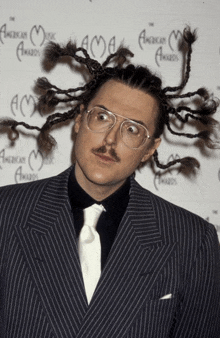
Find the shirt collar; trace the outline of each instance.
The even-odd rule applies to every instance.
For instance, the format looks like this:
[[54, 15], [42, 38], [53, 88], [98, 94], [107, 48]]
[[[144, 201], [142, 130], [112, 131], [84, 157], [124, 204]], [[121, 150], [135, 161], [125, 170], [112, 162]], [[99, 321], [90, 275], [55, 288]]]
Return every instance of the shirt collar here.
[[78, 183], [75, 176], [75, 169], [74, 166], [70, 174], [68, 185], [68, 193], [72, 209], [78, 208], [79, 209], [83, 209], [88, 207], [95, 203], [101, 204], [105, 207], [106, 211], [111, 213], [116, 214], [123, 212], [124, 213], [129, 201], [130, 181], [129, 177], [122, 186], [112, 194], [105, 199], [101, 201], [97, 201], [90, 196], [90, 195], [86, 193]]

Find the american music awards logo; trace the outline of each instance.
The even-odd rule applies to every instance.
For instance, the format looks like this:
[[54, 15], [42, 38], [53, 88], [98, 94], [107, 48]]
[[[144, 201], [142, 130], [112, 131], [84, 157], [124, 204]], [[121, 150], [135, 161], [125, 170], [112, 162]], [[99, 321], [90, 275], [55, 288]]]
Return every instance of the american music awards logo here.
[[48, 158], [44, 157], [41, 151], [39, 150], [32, 150], [29, 154], [26, 159], [26, 164], [29, 164], [25, 166], [20, 165], [16, 170], [14, 176], [15, 183], [21, 183], [34, 181], [39, 179], [39, 173], [42, 169], [44, 165], [50, 165], [54, 164], [53, 159], [53, 157]]
[[12, 155], [7, 153], [8, 149], [2, 149], [0, 152], [0, 161], [1, 169], [6, 169], [8, 164], [11, 168], [13, 166], [17, 167], [14, 174], [14, 179], [15, 183], [22, 183], [32, 181], [39, 179], [38, 176], [38, 172], [42, 169], [43, 165], [43, 157], [40, 151], [38, 151], [32, 150], [28, 156], [22, 155]]
[[9, 164], [10, 166], [13, 165], [22, 165], [26, 163], [26, 156], [8, 155], [6, 149], [2, 149], [1, 151], [0, 149], [0, 163], [2, 166], [3, 169], [3, 166]]
[[38, 150], [37, 151], [33, 150], [32, 150], [29, 155], [28, 158], [28, 162], [29, 166], [32, 171], [39, 171], [41, 170], [43, 165], [43, 161], [44, 161], [42, 153]]
[[97, 58], [101, 58], [110, 54], [115, 53], [116, 49], [117, 49], [116, 44], [116, 37], [114, 36], [109, 39], [109, 40], [105, 38], [105, 37], [101, 35], [97, 35], [93, 36], [86, 35], [82, 40], [81, 45], [81, 47], [85, 48], [90, 54], [91, 52], [92, 57]]
[[[45, 28], [41, 25], [35, 25], [30, 28], [31, 29], [26, 31], [12, 30], [9, 29], [6, 23], [0, 27], [0, 43], [4, 45], [8, 39], [17, 40], [22, 40], [18, 44], [16, 48], [16, 54], [17, 58], [20, 62], [26, 57], [39, 57], [41, 54], [41, 48], [46, 41], [52, 41], [56, 40], [56, 32], [46, 32]], [[13, 17], [10, 21], [16, 21]]]
[[[179, 61], [179, 58], [178, 53], [180, 41], [182, 40], [182, 32], [178, 30], [172, 30], [170, 34], [167, 36], [155, 36], [147, 34], [147, 30], [143, 29], [140, 33], [138, 37], [138, 41], [140, 49], [144, 50], [146, 46], [152, 46], [156, 47], [155, 56], [155, 62], [159, 68], [163, 62], [175, 62]], [[153, 26], [153, 23], [151, 23], [150, 26]]]
[[29, 154], [26, 159], [28, 166], [24, 166], [20, 165], [16, 170], [14, 176], [15, 183], [21, 183], [34, 181], [39, 179], [38, 173], [42, 168], [44, 163], [44, 159], [42, 153], [38, 150], [32, 150]]
[[14, 183], [22, 183], [34, 181], [40, 179], [39, 175], [44, 165], [54, 165], [54, 157], [45, 157], [40, 150], [31, 150], [29, 154], [25, 154], [17, 155], [10, 154], [8, 149], [2, 149], [0, 152], [0, 170], [8, 170], [8, 165], [10, 168], [14, 167]]
[[11, 101], [11, 111], [14, 116], [22, 115], [24, 117], [32, 117], [37, 110], [36, 109], [36, 103], [35, 99], [33, 95], [29, 95], [25, 94], [26, 95], [15, 94], [17, 95], [14, 95]]

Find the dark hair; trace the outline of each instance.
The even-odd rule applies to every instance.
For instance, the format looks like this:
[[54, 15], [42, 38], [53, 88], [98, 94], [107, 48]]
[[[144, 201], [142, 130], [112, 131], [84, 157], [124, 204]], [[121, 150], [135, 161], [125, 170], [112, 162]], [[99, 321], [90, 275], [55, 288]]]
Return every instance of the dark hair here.
[[[55, 65], [59, 58], [65, 56], [71, 56], [79, 63], [86, 66], [90, 75], [90, 79], [84, 86], [63, 90], [53, 85], [45, 78], [39, 78], [36, 84], [39, 89], [45, 93], [39, 99], [39, 109], [50, 109], [62, 102], [65, 103], [75, 102], [71, 109], [63, 113], [55, 113], [48, 116], [44, 125], [40, 128], [36, 126], [31, 126], [23, 122], [19, 122], [11, 120], [3, 120], [0, 125], [8, 126], [18, 135], [17, 126], [22, 125], [28, 129], [35, 129], [40, 131], [38, 140], [40, 146], [49, 150], [57, 143], [49, 133], [49, 130], [55, 125], [65, 121], [74, 119], [80, 112], [80, 105], [83, 104], [86, 108], [89, 103], [94, 97], [101, 86], [109, 80], [116, 80], [135, 88], [142, 90], [155, 98], [158, 104], [158, 115], [154, 137], [156, 138], [162, 135], [165, 125], [172, 134], [189, 138], [198, 138], [206, 141], [207, 146], [213, 148], [215, 147], [210, 138], [209, 126], [217, 122], [210, 117], [216, 112], [218, 104], [216, 100], [212, 99], [205, 88], [200, 88], [196, 91], [183, 94], [180, 93], [187, 83], [189, 78], [192, 49], [192, 45], [196, 39], [196, 32], [186, 28], [183, 33], [183, 40], [187, 46], [186, 63], [182, 82], [179, 86], [162, 88], [162, 82], [160, 78], [152, 73], [147, 67], [139, 66], [134, 66], [129, 59], [134, 55], [126, 48], [120, 47], [116, 53], [109, 55], [102, 65], [97, 61], [91, 58], [84, 48], [77, 48], [76, 45], [70, 42], [64, 47], [51, 41], [45, 50], [45, 61]], [[170, 121], [174, 117], [184, 124], [188, 122], [189, 118], [202, 123], [207, 128], [195, 134], [177, 132], [172, 129]], [[186, 166], [199, 167], [199, 162], [195, 159], [191, 157], [186, 157], [169, 162], [166, 164], [161, 164], [158, 159], [158, 153], [156, 149], [153, 156], [156, 165], [161, 169], [165, 169], [177, 163]], [[176, 108], [172, 101], [178, 99], [190, 98], [196, 95], [200, 98], [199, 106], [194, 110], [184, 104]], [[112, 67], [109, 66], [110, 62], [114, 64]]]

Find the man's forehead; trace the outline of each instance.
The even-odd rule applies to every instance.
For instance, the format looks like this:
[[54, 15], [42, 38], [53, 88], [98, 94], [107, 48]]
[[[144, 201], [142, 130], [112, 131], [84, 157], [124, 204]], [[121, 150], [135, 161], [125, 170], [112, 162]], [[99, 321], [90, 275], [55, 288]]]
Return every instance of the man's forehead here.
[[120, 81], [110, 80], [103, 84], [89, 104], [88, 108], [90, 109], [96, 105], [102, 106], [114, 113], [118, 114], [117, 113], [130, 119], [141, 121], [145, 122], [152, 119], [154, 120], [157, 116], [158, 109], [158, 105], [156, 99], [151, 95], [138, 88], [133, 88], [127, 84]]

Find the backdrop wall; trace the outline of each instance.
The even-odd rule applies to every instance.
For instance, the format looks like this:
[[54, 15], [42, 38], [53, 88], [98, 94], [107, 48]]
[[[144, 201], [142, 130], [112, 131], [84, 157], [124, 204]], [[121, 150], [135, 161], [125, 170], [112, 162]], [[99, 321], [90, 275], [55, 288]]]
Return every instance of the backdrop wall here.
[[[193, 46], [192, 67], [191, 76], [185, 91], [193, 91], [202, 86], [209, 88], [216, 96], [220, 96], [219, 64], [220, 60], [220, 2], [216, 0], [193, 0], [166, 0], [128, 0], [83, 0], [43, 1], [21, 0], [17, 2], [10, 0], [2, 0], [0, 11], [0, 117], [9, 117], [24, 121], [33, 125], [42, 125], [46, 117], [35, 110], [37, 98], [34, 88], [34, 82], [40, 76], [47, 76], [51, 82], [65, 89], [82, 83], [83, 79], [73, 73], [71, 66], [59, 64], [51, 72], [45, 72], [42, 68], [41, 61], [43, 49], [49, 40], [65, 44], [69, 39], [76, 40], [78, 45], [85, 47], [93, 57], [102, 61], [123, 42], [135, 53], [134, 63], [147, 65], [162, 77], [164, 86], [180, 84], [182, 60], [181, 54], [178, 49], [178, 44], [183, 28], [187, 25], [198, 29], [199, 38]], [[220, 150], [213, 152], [194, 146], [186, 140], [165, 134], [159, 153], [162, 163], [179, 156], [194, 156], [201, 162], [201, 169], [195, 177], [187, 178], [177, 170], [169, 171], [164, 175], [156, 168], [153, 172], [149, 165], [137, 174], [138, 181], [145, 187], [166, 199], [198, 214], [215, 225], [220, 235]], [[15, 144], [10, 143], [5, 132], [1, 131], [0, 152], [0, 185], [16, 184], [44, 178], [57, 174], [71, 165], [72, 144], [71, 135], [72, 127], [71, 123], [52, 132], [57, 141], [57, 148], [47, 159], [38, 151], [34, 134], [22, 129], [23, 133]], [[220, 121], [220, 111], [218, 117]]]

